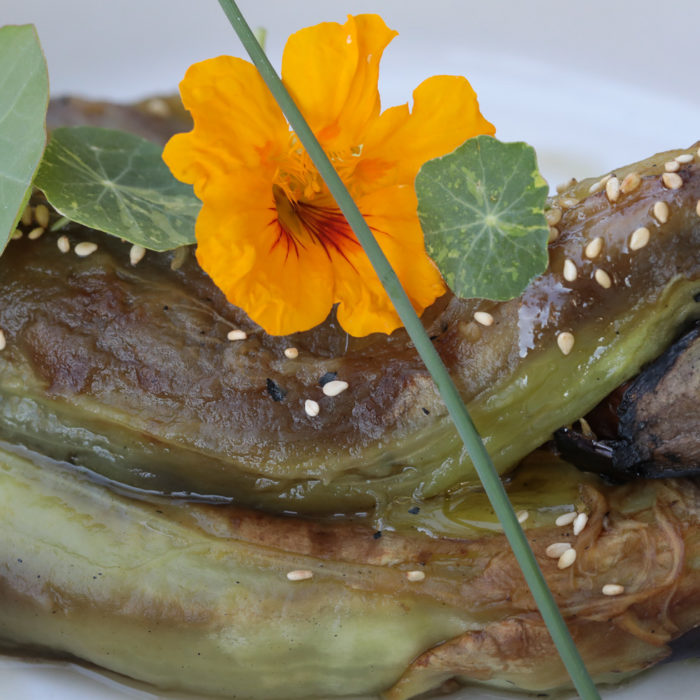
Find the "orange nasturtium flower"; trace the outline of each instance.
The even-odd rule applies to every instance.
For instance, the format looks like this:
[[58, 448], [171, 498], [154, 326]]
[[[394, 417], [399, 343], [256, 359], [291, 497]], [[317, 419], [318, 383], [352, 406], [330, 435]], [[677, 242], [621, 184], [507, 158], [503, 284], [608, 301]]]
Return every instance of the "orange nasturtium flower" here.
[[[240, 307], [271, 335], [283, 335], [312, 328], [322, 322], [337, 303], [337, 320], [347, 332], [358, 337], [374, 332], [389, 333], [402, 324], [362, 248], [254, 66], [239, 58], [222, 56], [190, 66], [180, 87], [183, 103], [193, 116], [194, 130], [171, 138], [162, 157], [178, 179], [192, 184], [203, 205], [196, 224], [198, 262], [233, 304]], [[414, 91], [412, 111], [405, 104], [380, 112], [378, 73], [382, 52], [395, 35], [377, 15], [350, 16], [345, 24], [324, 23], [295, 32], [288, 40], [282, 62], [282, 79], [351, 193], [419, 314], [446, 290], [438, 269], [427, 255], [417, 214], [414, 179], [423, 162], [451, 151], [471, 136], [494, 133], [494, 127], [481, 116], [475, 94], [465, 77], [438, 76], [427, 79]]]

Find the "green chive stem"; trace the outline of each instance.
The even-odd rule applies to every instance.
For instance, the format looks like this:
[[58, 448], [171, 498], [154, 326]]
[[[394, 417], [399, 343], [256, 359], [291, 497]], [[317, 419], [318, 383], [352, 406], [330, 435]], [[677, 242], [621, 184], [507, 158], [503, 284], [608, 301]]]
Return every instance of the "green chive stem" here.
[[599, 700], [600, 696], [584, 664], [548, 587], [488, 453], [446, 368], [424, 329], [395, 273], [342, 181], [256, 39], [234, 0], [218, 0], [221, 6], [245, 48], [325, 182], [366, 253], [386, 290], [416, 348], [435, 382], [470, 456], [487, 495], [500, 521], [529, 587], [566, 668], [579, 695], [585, 700]]

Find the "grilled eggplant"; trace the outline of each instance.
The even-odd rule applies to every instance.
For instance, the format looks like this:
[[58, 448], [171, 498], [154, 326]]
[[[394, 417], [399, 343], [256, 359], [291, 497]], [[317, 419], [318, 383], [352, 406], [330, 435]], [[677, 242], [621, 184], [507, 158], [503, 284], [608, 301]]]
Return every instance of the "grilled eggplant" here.
[[[187, 251], [151, 255], [133, 266], [125, 245], [74, 224], [62, 230], [72, 244], [89, 239], [99, 246], [87, 259], [59, 252], [51, 235], [12, 241], [0, 261], [0, 324], [6, 344], [0, 355], [0, 640], [5, 647], [82, 659], [162, 688], [263, 700], [358, 695], [409, 698], [452, 678], [548, 691], [568, 682], [515, 561], [481, 493], [473, 489], [473, 471], [426, 373], [404, 332], [353, 340], [330, 319], [315, 331], [281, 339], [266, 336], [220, 295]], [[442, 298], [423, 320], [466, 400], [498, 468], [505, 472], [559, 427], [580, 417], [665, 348], [687, 322], [699, 317], [700, 174], [694, 150], [670, 152], [618, 171], [616, 178], [578, 183], [549, 203], [553, 234], [549, 269], [517, 300], [500, 304]], [[670, 641], [700, 624], [700, 488], [696, 480], [641, 481], [613, 488], [541, 452], [509, 481], [511, 499], [528, 514], [527, 535], [582, 654], [596, 679], [616, 680], [664, 658]], [[376, 507], [374, 519], [292, 518], [271, 510], [310, 514], [364, 511]], [[556, 515], [579, 511], [588, 517], [584, 529], [555, 525]], [[663, 162], [683, 154], [677, 180], [663, 181]], [[550, 544], [570, 543], [577, 557], [554, 558]], [[322, 386], [336, 379], [347, 383], [346, 390], [328, 397]], [[303, 412], [305, 398], [318, 399], [322, 411], [314, 418]], [[227, 341], [230, 329], [244, 329], [246, 340]], [[138, 119], [141, 127], [158, 132], [159, 121]], [[197, 496], [233, 501], [216, 505], [197, 502]], [[476, 322], [475, 311], [490, 313], [491, 325]]]
[[[150, 254], [136, 266], [130, 265], [127, 246], [74, 224], [63, 231], [73, 245], [85, 239], [99, 243], [99, 251], [85, 258], [59, 253], [51, 236], [13, 241], [0, 261], [0, 324], [8, 345], [0, 355], [0, 438], [41, 452], [142, 490], [232, 499], [240, 504], [273, 510], [312, 513], [365, 511], [400, 496], [429, 497], [477, 477], [432, 383], [404, 331], [358, 339], [346, 336], [331, 319], [316, 330], [290, 337], [269, 337], [226, 301], [189, 254]], [[520, 298], [502, 304], [444, 297], [425, 314], [425, 323], [453, 376], [500, 472], [505, 472], [562, 426], [577, 419], [664, 350], [682, 326], [700, 315], [700, 219], [695, 208], [700, 196], [700, 166], [695, 155], [693, 151], [672, 151], [620, 170], [604, 186], [594, 181], [579, 183], [550, 203], [549, 216], [557, 236], [550, 247], [550, 267]], [[332, 378], [348, 383], [345, 392], [326, 397], [322, 385]], [[683, 155], [675, 180], [665, 178], [664, 162]], [[303, 409], [306, 398], [319, 401], [320, 414], [311, 418]], [[485, 326], [474, 321], [475, 311], [486, 311], [494, 323]], [[247, 339], [229, 343], [228, 330], [244, 329]], [[291, 346], [299, 352], [293, 360], [284, 353]]]
[[[413, 530], [379, 533], [365, 524], [288, 518], [223, 506], [128, 499], [69, 470], [46, 464], [34, 454], [2, 446], [0, 457], [0, 642], [35, 651], [80, 658], [159, 687], [213, 695], [262, 700], [386, 694], [396, 700], [433, 689], [449, 678], [547, 690], [567, 685], [567, 677], [503, 535], [463, 529], [461, 537], [423, 534]], [[544, 454], [532, 458], [537, 478], [549, 477], [549, 498], [560, 497], [559, 509], [542, 508], [538, 491], [514, 489], [511, 494], [533, 510], [527, 535], [588, 667], [597, 680], [618, 680], [667, 656], [669, 641], [700, 623], [700, 487], [691, 480], [649, 481], [612, 489], [589, 479], [572, 496], [570, 475], [559, 492], [555, 475], [568, 474], [567, 467]], [[587, 526], [575, 537], [571, 526], [556, 527], [555, 514], [576, 507], [589, 516]], [[578, 555], [573, 565], [563, 569], [547, 552], [551, 544], [569, 542]]]

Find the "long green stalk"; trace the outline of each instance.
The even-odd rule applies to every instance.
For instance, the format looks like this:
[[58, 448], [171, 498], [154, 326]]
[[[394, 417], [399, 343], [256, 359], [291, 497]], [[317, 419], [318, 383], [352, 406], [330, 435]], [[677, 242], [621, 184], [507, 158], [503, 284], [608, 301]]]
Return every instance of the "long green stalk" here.
[[529, 587], [575, 687], [584, 700], [595, 700], [599, 696], [559, 611], [485, 447], [449, 374], [423, 327], [395, 273], [342, 181], [264, 52], [237, 6], [233, 0], [218, 0], [221, 6], [251, 58], [322, 177], [361, 244], [386, 290], [418, 352], [432, 376], [471, 458], [487, 495], [502, 525]]

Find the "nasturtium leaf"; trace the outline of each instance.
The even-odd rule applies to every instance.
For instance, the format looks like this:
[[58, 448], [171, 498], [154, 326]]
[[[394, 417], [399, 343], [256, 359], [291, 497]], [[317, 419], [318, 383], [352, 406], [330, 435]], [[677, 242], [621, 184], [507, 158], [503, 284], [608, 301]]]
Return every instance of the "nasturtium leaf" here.
[[49, 91], [46, 63], [35, 28], [30, 25], [0, 27], [0, 252], [1, 254], [15, 228], [30, 195], [32, 179], [39, 164], [46, 142], [46, 130], [45, 125]]
[[35, 181], [53, 207], [65, 216], [86, 226], [100, 230], [152, 250], [164, 251], [195, 242], [194, 225], [201, 203], [195, 196], [191, 187], [176, 180], [162, 160], [160, 146], [130, 133], [94, 127], [61, 127], [53, 131]]
[[546, 270], [549, 228], [544, 215], [544, 207], [548, 189], [537, 168], [535, 151], [525, 143], [503, 143], [492, 137], [483, 135], [470, 139], [451, 153], [425, 163], [416, 177], [418, 213], [425, 237], [426, 247], [452, 291], [459, 297], [507, 300], [520, 295], [531, 280]]

